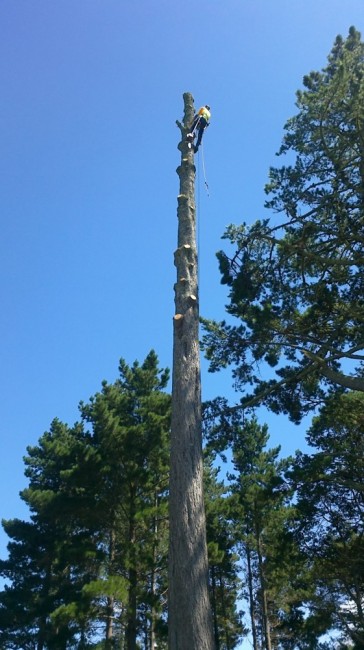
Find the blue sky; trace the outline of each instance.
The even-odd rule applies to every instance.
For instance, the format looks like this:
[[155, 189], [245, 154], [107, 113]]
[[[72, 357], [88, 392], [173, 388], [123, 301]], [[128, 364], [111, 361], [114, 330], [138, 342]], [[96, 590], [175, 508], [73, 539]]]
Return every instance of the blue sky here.
[[[182, 92], [191, 91], [197, 105], [210, 104], [213, 118], [204, 140], [204, 161], [210, 196], [205, 192], [201, 163], [198, 188], [201, 315], [223, 319], [226, 289], [221, 286], [215, 254], [223, 245], [221, 238], [226, 225], [269, 216], [263, 206], [268, 167], [275, 163], [285, 121], [295, 112], [295, 91], [301, 87], [303, 74], [323, 67], [337, 33], [346, 36], [351, 25], [364, 32], [364, 0], [215, 0], [198, 2], [170, 0], [0, 0], [0, 171], [1, 199], [0, 436], [2, 450], [0, 462], [1, 518], [25, 517], [27, 512], [17, 493], [25, 486], [23, 458], [27, 445], [35, 444], [55, 416], [72, 425], [78, 418], [78, 403], [98, 391], [102, 380], [115, 381], [119, 358], [143, 360], [152, 347], [157, 351], [161, 365], [171, 367], [175, 269], [172, 258], [177, 239], [176, 199], [179, 131], [174, 121], [183, 117]], [[272, 445], [281, 444], [285, 456], [304, 444], [304, 429], [261, 412], [261, 421], [269, 421]], [[203, 361], [203, 398], [224, 394], [234, 399], [229, 375], [208, 375]], [[7, 539], [0, 531], [0, 553], [4, 555]]]

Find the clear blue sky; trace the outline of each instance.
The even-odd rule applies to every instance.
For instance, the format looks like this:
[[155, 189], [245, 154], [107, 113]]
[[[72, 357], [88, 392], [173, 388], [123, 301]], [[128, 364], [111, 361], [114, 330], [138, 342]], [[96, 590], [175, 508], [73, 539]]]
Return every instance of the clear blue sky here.
[[[220, 238], [227, 224], [269, 216], [263, 207], [268, 168], [275, 163], [285, 121], [295, 112], [295, 94], [307, 72], [323, 67], [337, 33], [346, 36], [351, 25], [364, 32], [364, 0], [215, 0], [199, 2], [170, 0], [0, 0], [0, 55], [1, 315], [0, 319], [1, 449], [0, 470], [1, 518], [25, 517], [27, 512], [17, 493], [25, 486], [23, 458], [27, 445], [35, 444], [55, 416], [72, 425], [78, 418], [78, 401], [87, 399], [99, 389], [102, 380], [115, 381], [119, 358], [142, 361], [152, 347], [157, 351], [162, 366], [171, 367], [175, 269], [172, 258], [177, 239], [176, 199], [179, 131], [174, 122], [182, 117], [182, 92], [191, 91], [197, 107], [207, 102], [212, 107], [212, 123], [205, 136], [204, 157], [210, 196], [206, 195], [202, 176], [199, 193], [200, 271], [201, 315], [218, 319], [224, 317], [225, 288], [221, 287], [215, 252], [224, 245]], [[280, 443], [286, 456], [303, 443], [303, 432], [285, 420], [269, 417], [272, 444]], [[221, 394], [232, 395], [229, 375], [208, 375], [203, 363], [204, 398]], [[4, 555], [7, 538], [0, 532], [0, 553]]]

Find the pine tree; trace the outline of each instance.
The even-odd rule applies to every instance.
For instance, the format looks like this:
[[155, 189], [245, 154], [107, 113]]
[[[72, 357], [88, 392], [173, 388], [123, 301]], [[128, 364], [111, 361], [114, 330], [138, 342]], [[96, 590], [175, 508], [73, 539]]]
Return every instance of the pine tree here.
[[[3, 647], [35, 647], [39, 650], [71, 648], [74, 641], [81, 648], [80, 642], [91, 630], [85, 611], [90, 601], [82, 592], [83, 585], [95, 577], [95, 551], [91, 531], [77, 524], [78, 514], [86, 504], [81, 495], [71, 488], [68, 482], [68, 473], [84, 459], [85, 436], [81, 425], [70, 428], [56, 419], [52, 423], [50, 430], [41, 437], [38, 446], [28, 448], [28, 455], [25, 459], [29, 487], [22, 491], [21, 496], [31, 510], [30, 522], [12, 520], [2, 523], [11, 540], [8, 545], [9, 559], [0, 562], [0, 574], [10, 582], [0, 595], [1, 643]], [[79, 616], [70, 623], [59, 620], [55, 622], [51, 617], [60, 604], [78, 609]]]
[[[290, 563], [293, 563], [295, 549], [284, 534], [286, 522], [290, 520], [289, 495], [283, 474], [288, 465], [288, 460], [278, 459], [280, 448], [266, 449], [269, 436], [266, 426], [260, 427], [255, 419], [245, 422], [243, 427], [237, 430], [232, 450], [234, 473], [230, 475], [232, 496], [232, 511], [235, 511], [236, 537], [243, 561], [246, 587], [244, 595], [249, 605], [251, 628], [254, 649], [271, 650], [279, 645], [284, 637], [284, 630], [279, 631], [280, 612], [288, 608], [292, 595]], [[297, 566], [292, 565], [293, 573]]]
[[[123, 600], [108, 598], [109, 615], [106, 636], [110, 641], [125, 638], [125, 650], [136, 650], [138, 638], [144, 633], [140, 621], [148, 615], [148, 636], [155, 637], [157, 622], [164, 612], [157, 613], [158, 593], [165, 589], [166, 551], [166, 504], [168, 484], [168, 438], [170, 423], [170, 396], [162, 391], [168, 383], [168, 371], [159, 370], [157, 357], [152, 350], [141, 365], [136, 361], [130, 368], [123, 359], [119, 366], [120, 378], [112, 385], [103, 382], [101, 392], [96, 394], [88, 404], [81, 404], [82, 417], [92, 426], [92, 440], [100, 460], [100, 466], [96, 493], [108, 557], [107, 573], [109, 578], [123, 577], [127, 590], [127, 598]], [[120, 611], [122, 615], [116, 616], [115, 611]]]
[[306, 600], [306, 609], [311, 615], [307, 617], [306, 628], [313, 621], [322, 627], [339, 629], [342, 633], [342, 641], [349, 638], [357, 649], [364, 646], [364, 613], [363, 609], [364, 595], [364, 543], [363, 459], [364, 455], [363, 428], [364, 418], [364, 399], [361, 393], [353, 392], [345, 395], [337, 395], [327, 402], [313, 422], [308, 434], [308, 441], [317, 451], [313, 454], [297, 453], [292, 476], [293, 484], [297, 492], [297, 515], [295, 533], [306, 559], [306, 565], [310, 570], [313, 587], [311, 597]]
[[29, 447], [25, 463], [29, 485], [21, 495], [32, 511], [30, 523], [13, 520], [3, 524], [11, 539], [8, 560], [0, 562], [0, 573], [10, 582], [0, 594], [0, 639], [4, 647], [48, 649], [85, 648], [97, 641], [106, 649], [122, 643], [130, 650], [137, 647], [138, 640], [145, 636], [148, 649], [155, 639], [161, 648], [165, 645], [166, 609], [162, 595], [167, 590], [167, 506], [170, 412], [170, 395], [163, 392], [168, 380], [168, 371], [159, 370], [156, 354], [152, 351], [140, 366], [136, 361], [131, 368], [122, 360], [120, 364], [120, 379], [110, 385], [103, 381], [102, 391], [80, 406], [82, 415], [90, 430], [77, 423], [72, 429], [55, 419], [36, 447]]
[[197, 257], [195, 226], [196, 213], [194, 192], [195, 170], [192, 149], [188, 149], [185, 137], [194, 115], [193, 98], [189, 93], [184, 93], [184, 124], [178, 123], [182, 137], [179, 147], [181, 154], [181, 163], [177, 170], [180, 181], [180, 192], [178, 198], [178, 245], [175, 255], [175, 262], [177, 270], [177, 281], [175, 285], [175, 311], [174, 322], [171, 445], [170, 488], [169, 602], [169, 650], [214, 650], [211, 613], [208, 590], [208, 567], [203, 490], [203, 474], [199, 340], [199, 325]]
[[238, 554], [236, 552], [236, 543], [227, 486], [218, 477], [219, 470], [213, 466], [213, 457], [205, 456], [205, 493], [207, 534], [209, 565], [210, 587], [213, 617], [215, 644], [216, 650], [233, 650], [239, 643], [243, 635], [246, 631], [242, 623], [241, 614], [237, 609], [237, 604], [241, 582], [239, 576]]
[[[319, 72], [312, 72], [304, 78], [304, 89], [297, 93], [297, 114], [287, 122], [280, 155], [289, 154], [292, 164], [270, 169], [270, 181], [266, 189], [269, 196], [266, 207], [282, 216], [279, 222], [266, 219], [250, 225], [230, 226], [224, 235], [234, 247], [232, 256], [222, 251], [218, 255], [223, 282], [231, 288], [228, 313], [239, 320], [238, 324], [206, 322], [204, 345], [213, 370], [232, 364], [236, 385], [245, 392], [247, 384], [255, 386], [254, 395], [244, 395], [243, 404], [263, 403], [276, 412], [288, 413], [297, 423], [303, 414], [323, 400], [328, 391], [339, 387], [364, 391], [363, 354], [364, 286], [363, 282], [364, 190], [364, 46], [357, 31], [351, 28], [347, 39], [337, 38], [325, 68]], [[266, 376], [259, 366], [265, 364]]]

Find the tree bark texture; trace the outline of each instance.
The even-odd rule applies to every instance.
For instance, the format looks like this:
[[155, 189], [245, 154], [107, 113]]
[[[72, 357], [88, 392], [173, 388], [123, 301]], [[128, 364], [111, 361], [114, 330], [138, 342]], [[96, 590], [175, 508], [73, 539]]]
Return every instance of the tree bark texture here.
[[208, 569], [203, 485], [200, 361], [199, 342], [198, 274], [197, 269], [195, 187], [195, 170], [193, 149], [189, 148], [185, 137], [194, 115], [193, 97], [188, 93], [184, 93], [184, 124], [178, 123], [182, 137], [178, 147], [181, 152], [181, 163], [177, 170], [180, 181], [180, 192], [178, 198], [178, 242], [175, 258], [177, 281], [175, 285], [175, 305], [173, 351], [171, 447], [170, 487], [169, 600], [169, 650], [214, 650], [212, 618], [208, 589]]

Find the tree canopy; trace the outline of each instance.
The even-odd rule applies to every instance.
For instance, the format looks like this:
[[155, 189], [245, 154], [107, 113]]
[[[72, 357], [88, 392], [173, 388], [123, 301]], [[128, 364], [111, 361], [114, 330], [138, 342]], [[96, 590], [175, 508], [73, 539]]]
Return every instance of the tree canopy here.
[[0, 575], [8, 581], [0, 595], [0, 647], [34, 650], [101, 647], [110, 648], [123, 642], [128, 650], [137, 650], [138, 638], [145, 637], [162, 646], [165, 639], [166, 599], [161, 596], [167, 589], [167, 505], [170, 411], [170, 395], [163, 391], [168, 381], [168, 370], [159, 369], [157, 355], [152, 350], [141, 365], [137, 361], [130, 367], [121, 359], [119, 367], [120, 377], [112, 384], [102, 382], [102, 390], [79, 406], [83, 421], [72, 428], [55, 419], [36, 445], [28, 448], [25, 463], [29, 485], [20, 495], [32, 512], [30, 523], [14, 519], [2, 523], [11, 540], [8, 545], [9, 558], [0, 562]]
[[[323, 396], [335, 388], [364, 391], [364, 278], [363, 274], [364, 214], [364, 46], [359, 33], [352, 27], [347, 38], [337, 37], [325, 68], [304, 77], [304, 89], [297, 92], [297, 114], [286, 122], [283, 142], [278, 155], [287, 155], [290, 164], [270, 169], [266, 206], [280, 217], [256, 221], [251, 225], [229, 226], [224, 235], [233, 247], [232, 255], [220, 250], [218, 257], [223, 283], [229, 287], [228, 313], [240, 323], [204, 321], [205, 329], [203, 344], [212, 371], [232, 364], [236, 385], [245, 392], [247, 384], [254, 387], [254, 393], [243, 396], [243, 404], [263, 403], [276, 412], [287, 412], [294, 421], [322, 400]], [[261, 375], [261, 362], [266, 368], [265, 379]]]
[[311, 593], [306, 600], [306, 630], [315, 622], [315, 627], [330, 626], [341, 632], [341, 641], [350, 640], [355, 648], [362, 648], [364, 643], [364, 614], [363, 609], [364, 587], [364, 501], [363, 468], [364, 463], [363, 412], [364, 398], [363, 393], [353, 392], [328, 400], [313, 421], [308, 433], [308, 440], [315, 450], [313, 454], [298, 452], [289, 475], [296, 494], [295, 503], [296, 517], [292, 529], [305, 560], [306, 570], [310, 573]]

